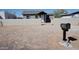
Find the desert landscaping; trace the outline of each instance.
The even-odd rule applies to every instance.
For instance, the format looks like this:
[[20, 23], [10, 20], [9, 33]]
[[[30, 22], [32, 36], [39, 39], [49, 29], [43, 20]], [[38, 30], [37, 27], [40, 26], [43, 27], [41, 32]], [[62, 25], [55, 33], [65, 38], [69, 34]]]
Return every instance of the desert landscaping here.
[[[0, 49], [3, 50], [66, 50], [64, 49], [69, 50], [77, 49], [75, 50], [79, 49], [79, 42], [78, 44], [79, 40], [78, 40], [79, 38], [79, 25], [78, 20], [76, 21], [71, 20], [71, 21], [66, 20], [65, 22], [67, 22], [71, 23], [72, 27], [71, 25], [71, 29], [67, 32], [67, 37], [69, 36], [73, 37], [77, 39], [76, 41], [72, 41], [71, 43], [72, 47], [65, 47], [65, 46], [60, 44], [59, 42], [63, 42], [62, 41], [63, 34], [62, 31], [60, 27], [60, 24], [64, 22], [64, 21], [59, 20], [61, 19], [55, 19], [57, 20], [53, 19], [51, 23], [46, 23], [42, 24], [41, 21], [38, 21], [37, 24], [34, 19], [34, 21], [33, 20], [31, 21], [30, 22], [30, 23], [26, 23], [25, 25], [11, 25], [13, 24], [9, 25], [6, 25], [6, 24], [2, 27], [1, 25], [0, 28]], [[34, 22], [35, 22], [36, 23], [32, 23], [31, 25], [31, 22]], [[4, 20], [3, 22], [5, 23]], [[9, 23], [8, 21], [7, 23]], [[73, 23], [74, 22], [76, 23]]]

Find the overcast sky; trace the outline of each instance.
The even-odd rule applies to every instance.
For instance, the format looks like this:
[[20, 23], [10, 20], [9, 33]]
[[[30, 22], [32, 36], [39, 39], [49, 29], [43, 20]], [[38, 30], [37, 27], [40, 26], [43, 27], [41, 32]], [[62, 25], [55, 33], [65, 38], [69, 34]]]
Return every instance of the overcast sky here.
[[[16, 14], [17, 16], [21, 16], [22, 15], [22, 11], [25, 10], [29, 11], [32, 10], [41, 10], [39, 9], [0, 9], [0, 11], [8, 11], [8, 12]], [[57, 9], [40, 9], [48, 13], [52, 13]], [[72, 13], [78, 11], [79, 11], [79, 9], [65, 9], [68, 13]]]

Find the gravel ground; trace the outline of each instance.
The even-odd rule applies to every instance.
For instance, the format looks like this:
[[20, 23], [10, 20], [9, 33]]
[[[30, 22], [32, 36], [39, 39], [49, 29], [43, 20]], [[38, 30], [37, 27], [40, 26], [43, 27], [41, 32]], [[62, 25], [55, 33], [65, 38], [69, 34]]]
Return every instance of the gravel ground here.
[[54, 50], [64, 49], [62, 50], [67, 49], [79, 49], [79, 42], [78, 44], [79, 40], [78, 41], [79, 35], [78, 37], [79, 33], [79, 29], [78, 31], [79, 27], [78, 26], [74, 28], [73, 26], [72, 29], [68, 32], [67, 33], [68, 36], [71, 36], [76, 38], [78, 40], [71, 43], [73, 47], [71, 48], [66, 48], [62, 45], [58, 43], [61, 42], [62, 38], [62, 32], [61, 28], [60, 28], [56, 26], [51, 24], [47, 24], [43, 25], [39, 24], [40, 25], [33, 25], [19, 26], [21, 25], [17, 26], [8, 26], [0, 27], [0, 49], [3, 50], [52, 50], [56, 49]]
[[0, 27], [0, 49], [14, 49], [12, 50], [17, 49], [30, 49], [28, 50], [35, 49], [50, 49], [50, 47], [48, 43], [48, 39], [50, 35], [50, 33], [53, 33], [52, 29], [49, 28], [53, 26], [48, 26], [47, 24], [45, 25], [35, 25], [21, 26], [8, 26]]

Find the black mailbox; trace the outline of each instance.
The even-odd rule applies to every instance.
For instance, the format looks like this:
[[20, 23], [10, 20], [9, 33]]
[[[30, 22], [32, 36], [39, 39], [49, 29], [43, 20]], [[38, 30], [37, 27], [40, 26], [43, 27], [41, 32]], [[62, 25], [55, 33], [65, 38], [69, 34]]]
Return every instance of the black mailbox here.
[[68, 31], [70, 29], [71, 25], [70, 23], [63, 23], [59, 26], [62, 28], [63, 32], [63, 41], [67, 41], [66, 36], [66, 31]]
[[61, 26], [62, 30], [68, 31], [69, 28], [70, 30], [71, 24], [69, 23], [63, 23], [59, 26]]

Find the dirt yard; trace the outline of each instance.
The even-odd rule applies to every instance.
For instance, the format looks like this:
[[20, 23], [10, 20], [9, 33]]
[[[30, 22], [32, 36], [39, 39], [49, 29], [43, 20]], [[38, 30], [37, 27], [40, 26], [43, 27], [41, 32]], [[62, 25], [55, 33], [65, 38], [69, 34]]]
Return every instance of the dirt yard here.
[[40, 25], [31, 25], [19, 26], [21, 25], [17, 26], [8, 26], [0, 27], [0, 49], [3, 50], [60, 50], [63, 49], [63, 50], [67, 49], [65, 50], [69, 49], [67, 50], [72, 49], [79, 49], [79, 39], [78, 41], [79, 37], [79, 27], [77, 26], [76, 25], [74, 29], [74, 25], [72, 28], [68, 33], [67, 31], [67, 35], [70, 36], [74, 37], [78, 40], [72, 42], [71, 45], [72, 43], [72, 47], [71, 48], [67, 48], [60, 44], [58, 43], [62, 41], [62, 32], [61, 28], [58, 27], [53, 25], [54, 24], [47, 24], [43, 25], [39, 24]]

